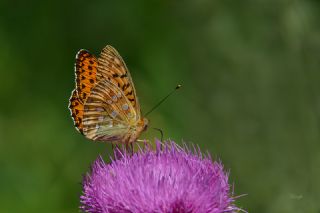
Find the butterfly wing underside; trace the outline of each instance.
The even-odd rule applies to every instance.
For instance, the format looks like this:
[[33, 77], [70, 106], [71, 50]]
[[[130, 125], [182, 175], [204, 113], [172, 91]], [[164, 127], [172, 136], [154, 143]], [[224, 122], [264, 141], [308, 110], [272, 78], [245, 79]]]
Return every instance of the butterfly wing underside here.
[[140, 136], [140, 129], [137, 134], [136, 128], [141, 118], [140, 106], [136, 94], [132, 79], [128, 70], [123, 60], [117, 51], [112, 47], [108, 45], [102, 51], [98, 59], [85, 50], [80, 50], [77, 55], [75, 68], [76, 74], [76, 88], [71, 95], [69, 107], [76, 127], [86, 137], [95, 141], [118, 141], [127, 143], [128, 141], [132, 142], [133, 139], [130, 140], [130, 136]]
[[113, 84], [104, 78], [103, 80], [99, 81], [92, 91], [87, 101], [84, 106], [83, 129], [83, 133], [89, 138], [93, 140], [102, 141], [122, 141], [130, 131], [131, 124], [135, 122], [136, 112], [134, 108], [121, 90]]
[[137, 98], [135, 88], [129, 71], [124, 61], [116, 49], [109, 45], [107, 45], [101, 52], [98, 60], [98, 64], [99, 74], [102, 78], [106, 79], [118, 87], [123, 93], [127, 98], [135, 110], [136, 112], [136, 120], [140, 120], [141, 116], [140, 106]]

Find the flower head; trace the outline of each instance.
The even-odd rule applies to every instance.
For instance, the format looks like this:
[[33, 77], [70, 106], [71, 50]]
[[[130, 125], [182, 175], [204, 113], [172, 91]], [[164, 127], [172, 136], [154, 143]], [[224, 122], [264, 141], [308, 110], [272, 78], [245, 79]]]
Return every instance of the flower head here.
[[155, 150], [148, 148], [141, 149], [132, 155], [124, 154], [121, 158], [117, 157], [107, 164], [99, 157], [93, 164], [91, 173], [84, 178], [83, 185], [83, 194], [80, 199], [81, 204], [80, 208], [86, 212], [140, 212], [160, 212], [175, 213], [194, 212], [198, 213], [205, 212], [219, 213], [224, 212], [234, 212], [239, 209], [233, 205], [234, 199], [230, 195], [230, 186], [228, 183], [228, 174], [224, 172], [221, 162], [213, 162], [209, 155], [202, 155], [199, 149], [190, 150], [187, 146], [180, 147], [173, 142], [169, 142], [162, 144], [157, 141]]

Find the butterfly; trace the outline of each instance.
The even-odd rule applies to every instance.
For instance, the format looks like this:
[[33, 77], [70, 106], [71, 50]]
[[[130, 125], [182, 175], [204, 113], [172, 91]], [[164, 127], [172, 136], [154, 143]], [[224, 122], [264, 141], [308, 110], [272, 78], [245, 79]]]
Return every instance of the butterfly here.
[[148, 120], [142, 117], [139, 103], [130, 73], [122, 58], [114, 47], [107, 45], [101, 52], [98, 58], [93, 55], [86, 50], [82, 49], [76, 54], [75, 71], [76, 85], [71, 95], [69, 102], [69, 107], [76, 129], [87, 138], [95, 141], [110, 142], [114, 142], [126, 144], [131, 144], [138, 140], [141, 133], [147, 129], [148, 124]]

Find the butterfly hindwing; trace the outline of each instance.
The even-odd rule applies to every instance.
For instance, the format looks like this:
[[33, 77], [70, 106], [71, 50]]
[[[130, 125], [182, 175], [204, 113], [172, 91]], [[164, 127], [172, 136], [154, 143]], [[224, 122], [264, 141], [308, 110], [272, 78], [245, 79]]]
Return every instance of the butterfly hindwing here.
[[85, 136], [91, 139], [95, 140], [99, 140], [106, 141], [124, 138], [130, 129], [130, 124], [137, 123], [135, 109], [133, 108], [128, 100], [121, 90], [120, 90], [113, 84], [106, 80], [100, 80], [97, 84], [92, 90], [90, 95], [87, 100], [84, 106], [83, 128], [83, 132]]
[[128, 99], [132, 105], [140, 115], [140, 107], [137, 98], [135, 89], [130, 73], [127, 68], [125, 63], [119, 53], [111, 46], [107, 45], [102, 51], [98, 60], [98, 65], [99, 73], [106, 78], [112, 83], [122, 90], [124, 94]]

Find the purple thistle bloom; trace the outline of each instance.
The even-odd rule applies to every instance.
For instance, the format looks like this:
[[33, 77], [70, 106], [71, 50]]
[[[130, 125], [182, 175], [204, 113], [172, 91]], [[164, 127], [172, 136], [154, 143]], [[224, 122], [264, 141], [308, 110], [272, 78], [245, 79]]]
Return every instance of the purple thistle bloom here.
[[163, 212], [168, 213], [195, 213], [210, 212], [214, 213], [231, 212], [236, 212], [240, 209], [233, 204], [234, 200], [230, 194], [230, 186], [228, 183], [228, 173], [223, 172], [223, 167], [220, 162], [213, 162], [209, 155], [203, 156], [198, 148], [191, 151], [186, 145], [182, 148], [173, 142], [162, 144], [158, 141], [156, 143], [156, 151], [149, 148], [145, 148], [132, 155], [127, 154], [123, 154], [121, 158], [117, 157], [109, 164], [106, 164], [100, 156], [94, 163], [91, 173], [84, 178], [83, 185], [83, 194], [80, 199], [81, 205], [80, 207], [84, 212], [121, 213]]

